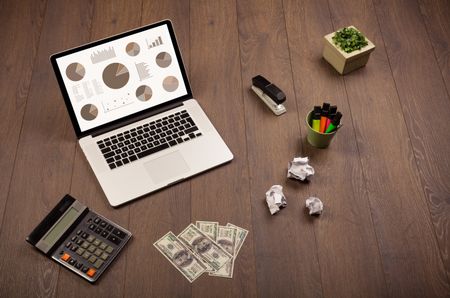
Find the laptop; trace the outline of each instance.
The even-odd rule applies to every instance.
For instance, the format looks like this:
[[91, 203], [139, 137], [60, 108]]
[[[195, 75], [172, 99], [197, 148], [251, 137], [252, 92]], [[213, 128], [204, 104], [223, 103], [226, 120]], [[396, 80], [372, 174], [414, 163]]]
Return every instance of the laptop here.
[[169, 19], [87, 44], [52, 55], [50, 59], [80, 146], [111, 206], [117, 206], [176, 183], [232, 160], [233, 155], [198, 103], [193, 97], [173, 28]]

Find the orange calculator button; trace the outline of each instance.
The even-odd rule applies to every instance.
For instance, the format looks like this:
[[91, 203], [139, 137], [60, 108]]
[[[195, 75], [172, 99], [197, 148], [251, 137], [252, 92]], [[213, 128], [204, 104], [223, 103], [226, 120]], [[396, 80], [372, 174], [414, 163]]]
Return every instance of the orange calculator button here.
[[62, 257], [61, 255], [61, 258], [62, 260], [67, 262], [70, 258], [70, 255], [66, 253], [64, 253]]
[[91, 269], [88, 270], [86, 274], [90, 277], [93, 277], [95, 275], [96, 271], [96, 270], [91, 268]]

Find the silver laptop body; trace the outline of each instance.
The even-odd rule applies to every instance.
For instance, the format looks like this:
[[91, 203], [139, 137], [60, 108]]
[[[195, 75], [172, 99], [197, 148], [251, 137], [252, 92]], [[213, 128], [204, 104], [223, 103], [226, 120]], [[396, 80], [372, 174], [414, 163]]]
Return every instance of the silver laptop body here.
[[198, 103], [193, 97], [172, 26], [171, 21], [165, 20], [56, 54], [50, 58], [80, 145], [111, 206], [117, 206], [183, 180], [232, 160], [233, 155]]

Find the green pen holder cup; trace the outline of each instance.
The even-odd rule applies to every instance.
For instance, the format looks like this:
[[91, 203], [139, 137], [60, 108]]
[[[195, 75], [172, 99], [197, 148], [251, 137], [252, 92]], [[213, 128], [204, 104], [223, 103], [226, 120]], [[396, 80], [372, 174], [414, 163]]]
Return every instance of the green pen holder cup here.
[[337, 131], [337, 130], [334, 131], [330, 133], [321, 133], [314, 130], [311, 126], [311, 119], [313, 114], [313, 110], [308, 113], [308, 114], [306, 118], [306, 123], [308, 131], [307, 136], [307, 141], [313, 146], [319, 148], [327, 148], [330, 144]]

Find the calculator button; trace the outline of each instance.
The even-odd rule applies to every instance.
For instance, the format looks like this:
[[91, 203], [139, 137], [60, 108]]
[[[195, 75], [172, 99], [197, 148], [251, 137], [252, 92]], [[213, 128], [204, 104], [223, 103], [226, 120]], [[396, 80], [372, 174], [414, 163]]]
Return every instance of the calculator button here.
[[122, 231], [118, 229], [114, 229], [113, 234], [121, 238], [122, 239], [127, 235]]
[[95, 255], [99, 257], [103, 252], [102, 250], [98, 249], [94, 252]]
[[86, 273], [89, 277], [93, 277], [95, 275], [96, 271], [95, 269], [90, 268]]
[[102, 221], [101, 220], [100, 218], [95, 218], [94, 223], [98, 224]]
[[119, 238], [111, 234], [107, 239], [114, 243], [114, 244], [119, 245], [121, 241]]
[[88, 259], [89, 262], [94, 263], [95, 263], [97, 259], [94, 255], [90, 255], [92, 256]]
[[74, 245], [73, 244], [70, 248], [70, 250], [75, 251], [78, 249], [78, 246]]
[[73, 266], [76, 264], [76, 260], [74, 259], [70, 259], [68, 263]]
[[81, 256], [85, 251], [86, 250], [82, 248], [78, 248], [76, 251], [77, 254]]
[[107, 244], [103, 242], [99, 245], [99, 247], [100, 249], [105, 250], [107, 246]]
[[101, 243], [102, 242], [98, 239], [95, 239], [92, 244], [96, 246], [100, 245]]
[[106, 230], [110, 232], [113, 228], [113, 226], [109, 224], [106, 228]]
[[86, 239], [89, 235], [89, 233], [88, 235], [85, 231], [81, 236], [82, 238]]
[[82, 232], [82, 230], [79, 230], [75, 233], [78, 235], [80, 235]]
[[82, 243], [81, 247], [85, 249], [87, 249], [89, 246], [90, 245], [89, 242], [86, 241]]
[[108, 253], [111, 254], [113, 251], [114, 250], [113, 247], [109, 246], [104, 250]]
[[74, 235], [71, 239], [72, 242], [75, 242], [77, 239], [76, 235], [75, 237]]
[[101, 228], [97, 227], [95, 230], [95, 233], [100, 234], [103, 230]]
[[65, 245], [65, 247], [70, 248], [71, 244], [71, 242], [67, 242]]
[[78, 239], [76, 242], [77, 245], [81, 245], [84, 241], [82, 239]]
[[94, 245], [90, 245], [88, 249], [87, 250], [92, 253], [96, 250], [96, 247]]
[[87, 260], [91, 255], [90, 253], [86, 251], [82, 256], [83, 258]]
[[95, 240], [95, 237], [91, 235], [89, 235], [87, 239], [88, 242], [91, 242]]
[[82, 263], [78, 263], [74, 266], [78, 269], [80, 269], [82, 267]]
[[92, 225], [89, 225], [89, 229], [91, 230], [95, 230], [96, 226], [94, 224], [90, 224]]
[[100, 257], [101, 259], [106, 260], [108, 260], [106, 259], [110, 256], [106, 253], [103, 253]]
[[103, 265], [104, 261], [99, 259], [94, 263], [94, 264], [93, 266], [98, 269]]
[[100, 224], [101, 227], [104, 228], [108, 225], [107, 224], [105, 221], [102, 221]]
[[62, 260], [67, 262], [70, 258], [70, 255], [66, 253], [65, 252], [63, 256], [61, 256], [61, 258]]
[[80, 270], [85, 273], [87, 272], [89, 268], [85, 266], [82, 266], [84, 267]]
[[108, 233], [105, 229], [101, 234], [102, 237], [106, 238], [108, 235]]

